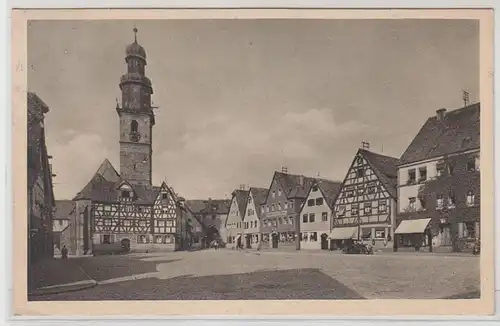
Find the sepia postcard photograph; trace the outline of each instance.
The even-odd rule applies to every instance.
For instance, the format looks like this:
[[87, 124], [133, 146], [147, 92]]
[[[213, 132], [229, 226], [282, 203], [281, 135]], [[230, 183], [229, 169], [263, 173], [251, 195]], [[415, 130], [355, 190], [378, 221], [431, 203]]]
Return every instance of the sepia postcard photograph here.
[[16, 10], [12, 12], [13, 136], [14, 228], [14, 302], [19, 314], [40, 315], [102, 314], [231, 315], [306, 314], [339, 315], [388, 314], [493, 314], [493, 181], [492, 12], [487, 10], [187, 10], [95, 10]]

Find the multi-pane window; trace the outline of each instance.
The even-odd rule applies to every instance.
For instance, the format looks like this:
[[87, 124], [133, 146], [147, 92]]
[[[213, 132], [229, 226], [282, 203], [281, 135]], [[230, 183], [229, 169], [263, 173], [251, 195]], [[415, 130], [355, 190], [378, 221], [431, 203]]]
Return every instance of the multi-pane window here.
[[423, 182], [427, 180], [427, 169], [426, 167], [422, 167], [420, 168], [419, 169], [419, 182]]
[[412, 184], [416, 182], [416, 170], [414, 169], [409, 169], [408, 172], [408, 184]]
[[358, 178], [362, 178], [364, 175], [364, 170], [362, 168], [358, 168], [356, 171], [356, 177]]
[[449, 193], [448, 200], [448, 207], [450, 208], [454, 208], [456, 204], [455, 196], [454, 193]]
[[441, 162], [436, 164], [436, 168], [437, 176], [439, 177], [445, 174], [444, 173], [445, 168], [444, 163]]
[[322, 221], [324, 222], [328, 221], [328, 214], [327, 212], [323, 212], [322, 215]]
[[317, 192], [318, 190], [318, 186], [313, 186], [312, 188], [312, 192]]
[[441, 195], [437, 195], [436, 202], [436, 209], [438, 209], [439, 210], [443, 208], [443, 196]]
[[315, 222], [315, 215], [316, 214], [312, 213], [310, 214], [309, 215], [309, 222], [311, 223]]
[[381, 213], [386, 213], [387, 211], [387, 201], [385, 200], [380, 200], [378, 204], [378, 212]]
[[307, 203], [309, 207], [310, 206], [314, 206], [315, 200], [313, 199], [309, 199]]
[[359, 212], [359, 209], [358, 204], [352, 204], [351, 211], [351, 215], [354, 216], [358, 216]]
[[345, 205], [339, 205], [338, 207], [337, 216], [341, 217], [345, 215], [346, 208]]
[[475, 196], [473, 192], [471, 191], [470, 190], [467, 194], [466, 201], [467, 206], [469, 206], [470, 207], [475, 205]]
[[307, 223], [308, 221], [308, 216], [309, 215], [305, 214], [303, 216], [303, 223]]
[[372, 209], [371, 202], [365, 202], [364, 205], [364, 211], [365, 215], [371, 215], [372, 213]]
[[323, 198], [317, 198], [316, 201], [316, 205], [319, 206], [323, 205]]

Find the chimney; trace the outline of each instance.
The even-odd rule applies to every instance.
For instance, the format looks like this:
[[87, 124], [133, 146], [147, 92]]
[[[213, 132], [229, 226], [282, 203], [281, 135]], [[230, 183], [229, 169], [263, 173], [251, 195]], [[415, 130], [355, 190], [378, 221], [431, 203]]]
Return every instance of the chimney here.
[[288, 173], [288, 168], [286, 166], [282, 166], [281, 171], [283, 173]]
[[446, 110], [447, 111], [445, 108], [442, 108], [436, 111], [437, 120], [439, 121], [443, 120], [446, 114]]
[[246, 190], [246, 185], [244, 184], [240, 184], [240, 190]]
[[300, 186], [302, 186], [303, 188], [304, 184], [304, 177], [305, 176], [301, 175], [299, 177], [299, 182]]

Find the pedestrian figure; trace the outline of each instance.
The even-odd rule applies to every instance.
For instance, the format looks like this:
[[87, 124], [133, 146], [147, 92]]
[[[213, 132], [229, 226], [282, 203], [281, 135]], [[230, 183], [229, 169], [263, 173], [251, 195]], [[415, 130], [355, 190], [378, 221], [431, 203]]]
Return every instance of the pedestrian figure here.
[[62, 259], [67, 259], [68, 257], [68, 251], [65, 245], [63, 245], [63, 247], [61, 251]]
[[214, 247], [217, 252], [219, 246], [219, 242], [217, 240], [214, 244]]

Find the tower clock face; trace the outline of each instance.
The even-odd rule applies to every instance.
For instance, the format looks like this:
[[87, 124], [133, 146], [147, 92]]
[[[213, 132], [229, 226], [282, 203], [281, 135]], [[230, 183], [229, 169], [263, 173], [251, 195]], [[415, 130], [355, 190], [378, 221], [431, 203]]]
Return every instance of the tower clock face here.
[[138, 142], [141, 138], [141, 137], [140, 133], [136, 132], [131, 132], [133, 133], [130, 133], [129, 137], [132, 142]]

